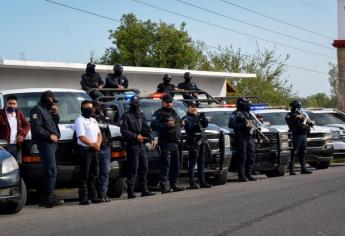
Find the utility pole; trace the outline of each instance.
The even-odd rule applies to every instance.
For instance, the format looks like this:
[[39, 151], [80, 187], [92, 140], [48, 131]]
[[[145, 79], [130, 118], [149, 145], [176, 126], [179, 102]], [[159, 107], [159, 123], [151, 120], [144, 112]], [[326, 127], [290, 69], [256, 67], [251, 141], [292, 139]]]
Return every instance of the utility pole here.
[[338, 39], [334, 41], [333, 46], [337, 48], [338, 73], [338, 107], [341, 111], [345, 112], [345, 0], [337, 0], [338, 16]]

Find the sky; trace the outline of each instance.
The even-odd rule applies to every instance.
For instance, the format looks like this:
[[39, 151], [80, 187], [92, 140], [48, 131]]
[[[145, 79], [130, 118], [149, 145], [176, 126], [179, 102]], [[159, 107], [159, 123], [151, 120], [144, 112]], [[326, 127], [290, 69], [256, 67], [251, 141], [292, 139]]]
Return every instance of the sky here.
[[[193, 40], [203, 41], [206, 45], [239, 48], [246, 54], [254, 54], [258, 47], [262, 50], [275, 50], [277, 57], [285, 58], [289, 54], [286, 71], [281, 78], [288, 81], [293, 87], [294, 92], [301, 96], [308, 96], [319, 92], [330, 94], [330, 88], [328, 80], [329, 63], [336, 63], [336, 49], [332, 47], [333, 40], [337, 38], [337, 0], [193, 0], [100, 0], [96, 1], [88, 0], [53, 0], [53, 1], [114, 19], [119, 21], [123, 14], [134, 13], [140, 21], [150, 19], [155, 22], [162, 21], [179, 26], [182, 22], [186, 22], [186, 29]], [[0, 58], [4, 59], [70, 62], [84, 63], [88, 62], [92, 51], [96, 58], [102, 57], [106, 48], [113, 46], [109, 38], [109, 30], [115, 30], [121, 23], [95, 16], [57, 5], [45, 0], [12, 0], [2, 2], [0, 9]], [[254, 13], [253, 11], [275, 19], [273, 20]], [[291, 25], [284, 24], [276, 20], [285, 22]], [[136, 1], [152, 5], [144, 5]], [[155, 6], [161, 9], [151, 7]]]

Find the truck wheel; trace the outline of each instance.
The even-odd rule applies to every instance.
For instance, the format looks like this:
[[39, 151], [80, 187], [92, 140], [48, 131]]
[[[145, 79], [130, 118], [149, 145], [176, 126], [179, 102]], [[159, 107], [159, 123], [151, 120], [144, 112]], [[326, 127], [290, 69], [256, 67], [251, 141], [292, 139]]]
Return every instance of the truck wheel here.
[[22, 178], [21, 180], [21, 184], [20, 188], [21, 198], [17, 201], [19, 202], [13, 203], [5, 207], [0, 209], [1, 214], [2, 213], [9, 214], [13, 214], [17, 213], [22, 210], [23, 207], [25, 206], [27, 198], [27, 191], [26, 186]]
[[280, 166], [276, 169], [268, 171], [265, 172], [266, 176], [269, 177], [277, 177], [284, 176], [286, 172], [287, 168], [287, 165], [282, 165]]
[[213, 179], [211, 183], [214, 185], [222, 185], [226, 184], [227, 180], [228, 173], [228, 169], [226, 168], [227, 169], [223, 169], [223, 171], [217, 174], [214, 179]]
[[108, 196], [112, 198], [117, 198], [121, 196], [123, 191], [124, 185], [124, 178], [119, 178], [114, 180], [113, 180], [109, 183], [108, 188]]
[[324, 162], [320, 162], [313, 164], [313, 168], [314, 167], [317, 169], [325, 169], [329, 168], [330, 164], [330, 161], [326, 161]]

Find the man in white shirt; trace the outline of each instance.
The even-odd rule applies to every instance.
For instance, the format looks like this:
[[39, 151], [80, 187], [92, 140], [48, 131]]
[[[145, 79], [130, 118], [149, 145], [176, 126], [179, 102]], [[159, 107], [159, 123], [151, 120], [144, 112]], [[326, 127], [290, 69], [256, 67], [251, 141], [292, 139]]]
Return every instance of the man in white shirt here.
[[91, 117], [93, 112], [93, 106], [91, 101], [86, 100], [81, 103], [81, 108], [82, 114], [76, 119], [75, 124], [75, 129], [76, 135], [78, 139], [77, 141], [80, 151], [80, 178], [79, 197], [79, 201], [80, 205], [88, 205], [92, 202], [93, 203], [99, 203], [104, 202], [104, 198], [97, 198], [96, 183], [98, 175], [98, 153], [100, 150], [102, 139], [101, 133], [97, 121]]

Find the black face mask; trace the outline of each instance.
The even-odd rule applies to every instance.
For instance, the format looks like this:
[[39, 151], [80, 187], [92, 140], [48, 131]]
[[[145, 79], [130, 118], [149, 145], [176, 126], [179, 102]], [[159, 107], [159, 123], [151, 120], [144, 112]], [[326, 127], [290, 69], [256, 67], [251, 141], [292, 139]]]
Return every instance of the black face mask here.
[[116, 76], [121, 76], [122, 74], [122, 70], [115, 70], [114, 73]]
[[138, 112], [139, 110], [140, 105], [138, 104], [130, 104], [130, 109], [135, 112]]
[[48, 98], [47, 98], [42, 101], [43, 105], [49, 109], [54, 105], [54, 102], [52, 101]]
[[86, 73], [91, 75], [95, 74], [95, 67], [93, 66], [88, 67], [86, 69]]
[[11, 107], [6, 107], [6, 111], [9, 113], [12, 113], [17, 111], [17, 108]]
[[163, 111], [170, 112], [172, 111], [172, 108], [162, 107]]
[[81, 109], [82, 113], [82, 116], [86, 118], [90, 118], [93, 114], [93, 112], [92, 108], [83, 108]]
[[164, 85], [165, 84], [169, 84], [171, 80], [167, 79], [164, 79], [166, 80], [163, 80]]
[[191, 79], [192, 78], [187, 77], [186, 79], [185, 77], [185, 83], [190, 83]]

